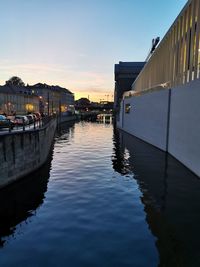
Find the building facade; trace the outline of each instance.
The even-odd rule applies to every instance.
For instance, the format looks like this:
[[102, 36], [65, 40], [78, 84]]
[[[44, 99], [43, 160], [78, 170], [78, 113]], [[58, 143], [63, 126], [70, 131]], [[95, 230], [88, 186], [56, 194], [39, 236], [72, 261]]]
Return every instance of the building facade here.
[[169, 88], [183, 85], [200, 77], [200, 0], [189, 0], [176, 19], [150, 58], [132, 86], [132, 90], [141, 91], [162, 86]]
[[57, 114], [68, 115], [74, 114], [74, 94], [67, 89], [57, 86], [52, 86], [45, 84], [38, 83], [38, 84], [31, 86], [18, 86], [8, 85], [0, 86], [0, 114], [12, 115], [15, 114], [25, 114], [35, 112], [39, 112], [45, 115]]
[[126, 91], [131, 90], [131, 87], [133, 83], [144, 66], [145, 64], [145, 62], [121, 62], [120, 60], [119, 64], [115, 64], [114, 72], [115, 78], [115, 82], [114, 101], [114, 108], [117, 109], [119, 108], [120, 102], [123, 96], [123, 93]]
[[33, 112], [39, 112], [39, 105], [38, 96], [32, 93], [28, 92], [24, 93], [23, 88], [23, 87], [10, 86], [6, 85], [4, 86], [0, 86], [0, 114], [12, 115], [19, 114], [25, 114]]
[[39, 100], [40, 112], [46, 114], [57, 114], [60, 112], [64, 115], [70, 114], [74, 113], [74, 94], [67, 89], [63, 88], [59, 86], [52, 86], [45, 84], [39, 83], [28, 87], [28, 90], [35, 93], [39, 98]]

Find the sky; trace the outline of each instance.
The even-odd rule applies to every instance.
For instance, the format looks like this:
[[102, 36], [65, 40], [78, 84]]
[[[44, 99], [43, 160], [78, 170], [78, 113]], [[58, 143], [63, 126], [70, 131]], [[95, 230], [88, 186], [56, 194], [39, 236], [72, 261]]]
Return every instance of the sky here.
[[0, 84], [3, 85], [11, 76], [18, 76], [26, 83], [31, 85], [40, 82], [52, 85], [58, 85], [67, 88], [75, 94], [75, 99], [82, 97], [89, 97], [90, 101], [112, 100], [114, 89], [114, 65], [120, 61], [144, 61], [147, 56], [151, 46], [151, 40], [158, 36], [162, 39], [165, 34], [188, 0], [169, 0], [165, 1], [159, 0], [0, 0], [0, 31], [1, 35], [0, 42]]

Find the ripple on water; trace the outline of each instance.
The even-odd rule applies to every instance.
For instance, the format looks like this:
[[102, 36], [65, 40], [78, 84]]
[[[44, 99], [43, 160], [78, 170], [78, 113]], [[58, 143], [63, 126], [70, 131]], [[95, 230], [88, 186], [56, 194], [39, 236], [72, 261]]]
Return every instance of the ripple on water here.
[[23, 234], [18, 238], [14, 239], [2, 249], [0, 262], [7, 266], [88, 266], [114, 267], [123, 266], [155, 266], [158, 261], [158, 255], [155, 244], [155, 239], [149, 231], [139, 189], [137, 182], [133, 178], [134, 174], [130, 172], [125, 176], [115, 171], [112, 164], [113, 150], [113, 130], [112, 125], [106, 126], [102, 124], [78, 123], [57, 139], [55, 144], [48, 185], [43, 205], [38, 210], [30, 224], [22, 226], [21, 230]]

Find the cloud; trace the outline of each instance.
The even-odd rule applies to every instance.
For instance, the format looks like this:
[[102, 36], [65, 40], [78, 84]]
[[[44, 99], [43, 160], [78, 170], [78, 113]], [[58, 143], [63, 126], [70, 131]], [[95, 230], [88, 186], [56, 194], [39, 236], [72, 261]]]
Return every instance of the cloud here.
[[14, 75], [18, 76], [26, 83], [32, 84], [36, 83], [41, 82], [49, 84], [59, 85], [67, 88], [74, 92], [95, 94], [105, 94], [109, 92], [113, 91], [114, 86], [114, 82], [110, 79], [109, 75], [95, 71], [86, 71], [72, 67], [55, 64], [35, 64], [23, 63], [21, 64], [9, 61], [10, 60], [5, 60], [0, 63], [0, 83], [3, 84], [12, 76]]

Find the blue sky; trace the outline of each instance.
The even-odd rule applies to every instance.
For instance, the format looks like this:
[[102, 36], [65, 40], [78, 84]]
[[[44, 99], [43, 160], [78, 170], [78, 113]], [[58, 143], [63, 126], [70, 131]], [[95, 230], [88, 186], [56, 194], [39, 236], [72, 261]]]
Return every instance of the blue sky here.
[[25, 83], [33, 84], [39, 82], [63, 86], [75, 93], [76, 98], [90, 96], [90, 100], [98, 100], [108, 94], [110, 99], [114, 89], [114, 64], [120, 61], [143, 61], [146, 57], [150, 48], [152, 38], [159, 36], [162, 38], [177, 16], [187, 1], [185, 0], [169, 0], [165, 1], [159, 0], [0, 0], [0, 30], [1, 34], [0, 51], [0, 84], [4, 84], [5, 81], [14, 75], [20, 76]]

